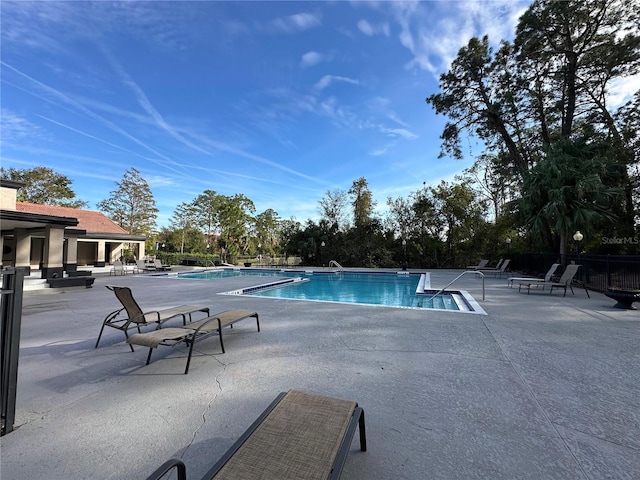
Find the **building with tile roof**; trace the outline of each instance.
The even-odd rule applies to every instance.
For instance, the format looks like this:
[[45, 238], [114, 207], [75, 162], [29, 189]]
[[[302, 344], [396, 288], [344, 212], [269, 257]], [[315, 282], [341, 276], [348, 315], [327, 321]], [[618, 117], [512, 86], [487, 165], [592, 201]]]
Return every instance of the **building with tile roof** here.
[[0, 211], [2, 259], [2, 266], [21, 266], [42, 269], [42, 278], [49, 278], [54, 275], [60, 277], [66, 272], [77, 270], [78, 266], [96, 265], [102, 266], [122, 257], [125, 250], [130, 250], [139, 258], [143, 258], [146, 236], [132, 235], [100, 212], [63, 207], [22, 202], [17, 202], [17, 191], [23, 184], [3, 179], [0, 183]]

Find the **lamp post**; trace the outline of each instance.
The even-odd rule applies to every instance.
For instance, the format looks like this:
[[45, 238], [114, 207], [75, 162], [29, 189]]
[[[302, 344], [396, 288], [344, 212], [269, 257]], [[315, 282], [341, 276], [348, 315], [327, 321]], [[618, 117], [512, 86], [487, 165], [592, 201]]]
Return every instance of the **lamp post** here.
[[507, 254], [508, 254], [510, 249], [510, 245], [512, 241], [511, 238], [507, 237], [505, 241], [507, 245]]
[[324, 267], [324, 264], [323, 259], [324, 255], [323, 250], [324, 252], [325, 243], [323, 240], [320, 245], [321, 249], [320, 252], [320, 258], [322, 266]]
[[403, 254], [403, 266], [402, 270], [405, 271], [407, 270], [407, 263], [406, 246], [407, 244], [406, 239], [403, 238], [402, 240]]
[[584, 236], [579, 230], [574, 233], [573, 238], [576, 243], [576, 252], [578, 259], [578, 264], [580, 264], [580, 242], [583, 240]]

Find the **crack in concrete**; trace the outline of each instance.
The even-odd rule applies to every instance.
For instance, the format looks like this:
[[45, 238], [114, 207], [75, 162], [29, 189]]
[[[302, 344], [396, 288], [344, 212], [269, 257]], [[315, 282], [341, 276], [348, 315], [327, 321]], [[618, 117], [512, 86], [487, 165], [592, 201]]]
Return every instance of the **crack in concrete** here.
[[222, 367], [222, 371], [217, 375], [216, 375], [214, 380], [218, 387], [218, 392], [214, 394], [203, 410], [201, 416], [202, 421], [198, 427], [194, 431], [192, 435], [191, 441], [186, 445], [180, 457], [182, 459], [188, 450], [195, 442], [198, 435], [199, 431], [203, 428], [207, 421], [207, 414], [218, 397], [222, 392], [222, 386], [219, 379], [220, 376], [225, 373], [227, 364], [221, 361], [215, 356], [211, 354], [206, 355], [213, 357]]

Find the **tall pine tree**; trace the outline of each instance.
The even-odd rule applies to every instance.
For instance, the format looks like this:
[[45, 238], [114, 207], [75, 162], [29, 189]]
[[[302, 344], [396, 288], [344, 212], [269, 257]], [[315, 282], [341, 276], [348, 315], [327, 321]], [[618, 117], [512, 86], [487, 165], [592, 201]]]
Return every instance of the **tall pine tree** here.
[[148, 184], [134, 167], [126, 171], [121, 181], [117, 185], [117, 189], [111, 192], [110, 197], [98, 203], [97, 207], [108, 215], [114, 221], [131, 234], [142, 235], [150, 235], [155, 227], [158, 211], [154, 197]]

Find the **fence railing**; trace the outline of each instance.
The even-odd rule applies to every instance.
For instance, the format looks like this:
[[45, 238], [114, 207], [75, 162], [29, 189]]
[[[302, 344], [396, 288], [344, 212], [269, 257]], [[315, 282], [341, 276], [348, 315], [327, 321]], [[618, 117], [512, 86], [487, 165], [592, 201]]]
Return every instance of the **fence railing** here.
[[640, 289], [640, 256], [634, 255], [602, 255], [580, 254], [566, 254], [562, 260], [558, 255], [544, 254], [518, 254], [513, 257], [512, 269], [529, 274], [543, 275], [553, 263], [560, 263], [565, 265], [573, 262], [582, 266], [579, 270], [576, 279], [584, 283], [589, 289], [603, 292], [609, 287], [616, 287], [628, 289]]
[[17, 386], [18, 364], [19, 355], [24, 277], [27, 269], [23, 267], [7, 268], [2, 271], [2, 284], [0, 305], [2, 345], [1, 358], [1, 426], [1, 435], [11, 432], [14, 427]]

